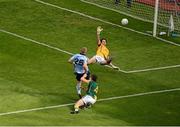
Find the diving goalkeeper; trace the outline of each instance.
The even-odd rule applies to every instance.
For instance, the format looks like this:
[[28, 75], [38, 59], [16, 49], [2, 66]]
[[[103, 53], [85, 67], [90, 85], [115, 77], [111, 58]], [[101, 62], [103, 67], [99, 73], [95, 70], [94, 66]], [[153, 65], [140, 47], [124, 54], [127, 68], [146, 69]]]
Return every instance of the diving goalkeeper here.
[[88, 64], [92, 64], [97, 62], [98, 63], [102, 65], [109, 65], [114, 69], [119, 70], [120, 68], [112, 64], [112, 59], [109, 55], [109, 50], [106, 46], [107, 40], [105, 38], [101, 38], [100, 40], [100, 34], [103, 29], [103, 27], [102, 29], [99, 25], [97, 28], [97, 34], [96, 32], [97, 38], [97, 46], [96, 55], [92, 57], [92, 58], [88, 60]]

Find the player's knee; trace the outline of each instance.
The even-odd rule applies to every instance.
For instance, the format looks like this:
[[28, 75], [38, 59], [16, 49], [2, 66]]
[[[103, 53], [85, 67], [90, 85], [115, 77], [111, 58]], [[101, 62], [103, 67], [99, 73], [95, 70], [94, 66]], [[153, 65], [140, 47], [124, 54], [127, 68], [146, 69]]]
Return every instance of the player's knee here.
[[87, 103], [86, 104], [86, 108], [90, 108], [92, 105], [93, 104], [89, 102]]

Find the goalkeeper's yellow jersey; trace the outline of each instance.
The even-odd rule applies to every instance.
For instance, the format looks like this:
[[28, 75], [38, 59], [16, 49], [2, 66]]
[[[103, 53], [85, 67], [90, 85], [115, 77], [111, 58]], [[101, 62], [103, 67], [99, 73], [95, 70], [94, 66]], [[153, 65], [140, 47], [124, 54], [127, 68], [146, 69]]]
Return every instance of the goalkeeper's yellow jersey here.
[[100, 56], [106, 59], [107, 59], [109, 55], [109, 51], [107, 47], [104, 45], [102, 44], [97, 47], [96, 55]]

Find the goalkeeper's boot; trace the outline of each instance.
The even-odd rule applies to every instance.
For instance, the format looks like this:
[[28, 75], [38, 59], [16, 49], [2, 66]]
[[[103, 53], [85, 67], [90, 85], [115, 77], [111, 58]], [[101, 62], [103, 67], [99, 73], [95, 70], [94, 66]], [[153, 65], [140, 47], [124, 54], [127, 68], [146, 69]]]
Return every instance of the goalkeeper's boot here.
[[110, 57], [106, 60], [108, 65], [109, 64], [112, 62], [112, 57]]

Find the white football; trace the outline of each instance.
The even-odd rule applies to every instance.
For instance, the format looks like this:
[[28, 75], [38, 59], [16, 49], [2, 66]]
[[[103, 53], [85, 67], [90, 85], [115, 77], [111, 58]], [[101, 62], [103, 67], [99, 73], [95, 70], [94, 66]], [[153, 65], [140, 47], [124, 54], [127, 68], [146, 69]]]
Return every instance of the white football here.
[[127, 25], [128, 23], [128, 19], [124, 18], [121, 20], [121, 24], [123, 25]]

